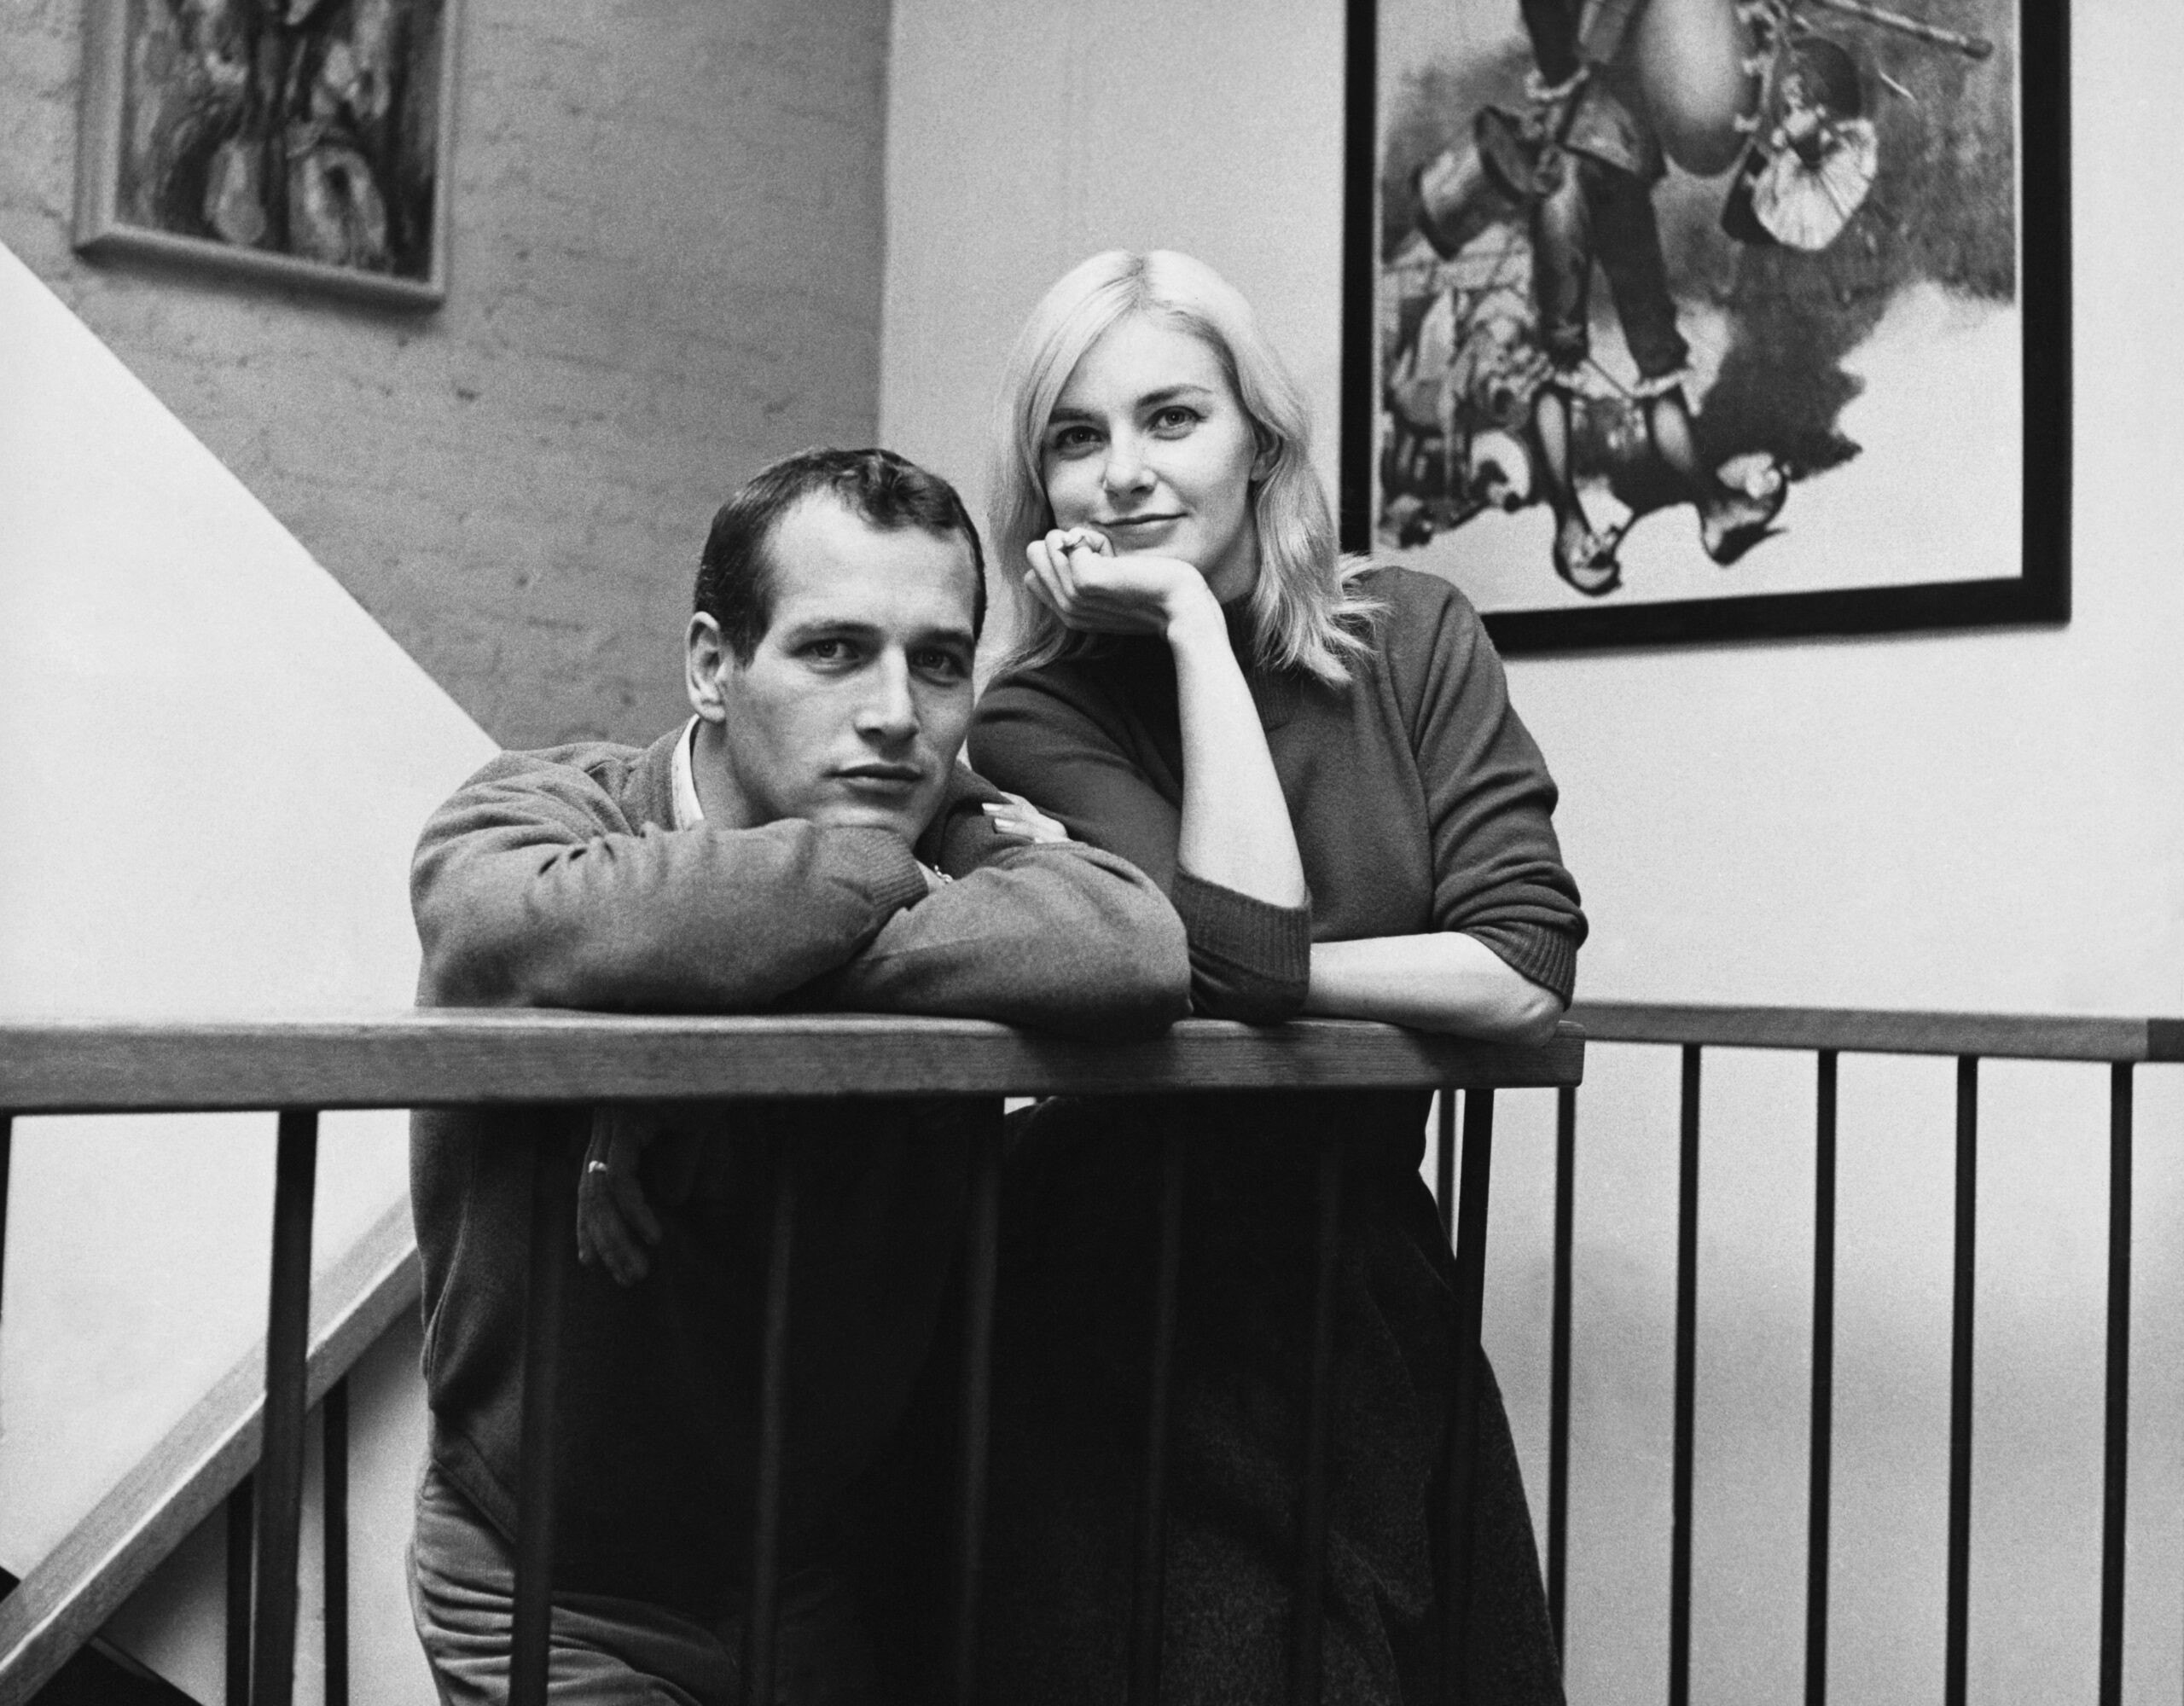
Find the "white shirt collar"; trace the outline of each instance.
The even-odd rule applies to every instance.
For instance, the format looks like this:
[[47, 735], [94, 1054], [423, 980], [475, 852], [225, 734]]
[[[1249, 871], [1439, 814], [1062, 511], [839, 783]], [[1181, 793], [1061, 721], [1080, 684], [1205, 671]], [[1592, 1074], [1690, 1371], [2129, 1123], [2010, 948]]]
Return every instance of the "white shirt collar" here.
[[681, 830], [703, 826], [706, 815], [695, 790], [693, 769], [693, 754], [700, 719], [693, 715], [675, 747], [673, 761], [673, 827]]

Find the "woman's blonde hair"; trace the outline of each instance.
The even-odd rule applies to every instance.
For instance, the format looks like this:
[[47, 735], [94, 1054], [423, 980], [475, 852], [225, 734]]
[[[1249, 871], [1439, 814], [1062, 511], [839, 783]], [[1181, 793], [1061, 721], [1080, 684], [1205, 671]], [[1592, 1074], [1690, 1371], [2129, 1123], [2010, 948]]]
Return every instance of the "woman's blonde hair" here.
[[1270, 463], [1252, 491], [1259, 566], [1246, 611], [1255, 662], [1265, 668], [1302, 670], [1332, 685], [1349, 681], [1348, 662], [1367, 649], [1366, 632], [1379, 606], [1357, 588], [1365, 561], [1341, 557], [1327, 498], [1309, 462], [1310, 418], [1304, 399], [1242, 296], [1206, 264], [1177, 252], [1116, 250], [1093, 256], [1059, 279], [1035, 307], [1008, 357], [995, 421], [988, 485], [988, 523], [993, 553], [1016, 617], [1016, 642], [1003, 667], [1028, 667], [1077, 653], [1088, 642], [1021, 588], [1025, 548], [1054, 525], [1042, 475], [1041, 446], [1054, 406], [1081, 358], [1110, 328], [1132, 315], [1159, 315], [1198, 337], [1215, 353]]

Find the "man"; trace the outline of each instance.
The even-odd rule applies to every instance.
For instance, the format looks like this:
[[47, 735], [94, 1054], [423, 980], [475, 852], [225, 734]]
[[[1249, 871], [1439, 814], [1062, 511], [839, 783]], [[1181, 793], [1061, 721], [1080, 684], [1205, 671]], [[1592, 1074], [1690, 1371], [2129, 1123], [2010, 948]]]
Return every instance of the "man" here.
[[[972, 663], [985, 601], [976, 531], [947, 483], [886, 452], [815, 450], [765, 468], [718, 513], [706, 545], [685, 647], [691, 722], [642, 750], [596, 743], [496, 758], [427, 824], [413, 867], [413, 902], [424, 953], [420, 1003], [729, 1012], [817, 1007], [987, 1017], [1095, 1037], [1153, 1033], [1186, 1011], [1188, 968], [1182, 928], [1153, 885], [1122, 862], [1078, 845], [956, 765], [973, 706]], [[753, 1106], [598, 1118], [558, 1110], [422, 1111], [413, 1117], [413, 1194], [422, 1269], [433, 1440], [412, 1548], [413, 1601], [427, 1654], [447, 1702], [499, 1701], [508, 1689], [529, 1175], [541, 1139], [561, 1138], [558, 1165], [584, 1165], [584, 1265], [569, 1275], [556, 1447], [557, 1545], [550, 1677], [557, 1694], [589, 1702], [725, 1702], [736, 1697], [750, 1527], [769, 1155], [790, 1154], [798, 1169], [780, 1661], [787, 1700], [867, 1702], [876, 1691], [841, 1537], [848, 1493], [901, 1414], [928, 1342], [962, 1221], [971, 1125], [998, 1111], [961, 1102]]]

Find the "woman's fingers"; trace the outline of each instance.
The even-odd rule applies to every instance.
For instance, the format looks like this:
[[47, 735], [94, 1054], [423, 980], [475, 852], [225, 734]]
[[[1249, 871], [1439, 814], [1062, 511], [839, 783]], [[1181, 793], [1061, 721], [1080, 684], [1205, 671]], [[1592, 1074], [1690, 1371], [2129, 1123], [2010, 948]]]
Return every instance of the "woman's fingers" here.
[[1069, 621], [1069, 599], [1055, 554], [1045, 540], [1032, 541], [1026, 548], [1026, 558], [1030, 566], [1023, 579], [1028, 590], [1066, 622]]
[[1080, 590], [1078, 566], [1074, 559], [1077, 553], [1086, 548], [1077, 537], [1083, 530], [1050, 530], [1040, 543], [1043, 546], [1050, 585], [1060, 601], [1066, 604], [1074, 602]]
[[1039, 843], [1066, 843], [1072, 838], [1066, 827], [1046, 815], [1022, 796], [1004, 792], [1003, 801], [985, 803], [982, 808], [996, 831]]

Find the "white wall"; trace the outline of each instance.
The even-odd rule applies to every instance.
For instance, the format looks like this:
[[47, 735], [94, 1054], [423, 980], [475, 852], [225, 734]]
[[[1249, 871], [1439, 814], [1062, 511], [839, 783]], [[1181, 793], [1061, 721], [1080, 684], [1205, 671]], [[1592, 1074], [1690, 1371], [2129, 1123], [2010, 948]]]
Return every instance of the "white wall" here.
[[[424, 815], [495, 746], [119, 361], [10, 252], [0, 247], [0, 742], [9, 768], [0, 802], [0, 1017], [254, 1017], [400, 1010], [412, 1001], [417, 953], [406, 903], [407, 855]], [[0, 1564], [23, 1575], [264, 1332], [274, 1122], [270, 1114], [17, 1121], [0, 1363]], [[402, 1115], [330, 1115], [323, 1121], [313, 1251], [320, 1271], [406, 1193], [406, 1139]], [[421, 1442], [422, 1401], [413, 1362], [359, 1392], [359, 1536], [395, 1523]], [[380, 1635], [404, 1616], [399, 1547], [357, 1548], [359, 1701], [430, 1697], [413, 1639], [391, 1649]], [[183, 1623], [218, 1635], [218, 1570], [166, 1574], [131, 1627], [151, 1651], [177, 1650]]]
[[[2164, 501], [2184, 459], [2184, 338], [2169, 312], [2184, 135], [2163, 119], [2184, 15], [2164, 0], [2075, 8], [2076, 618], [2063, 630], [1676, 649], [1513, 663], [1513, 691], [1565, 791], [1559, 821], [1594, 926], [1580, 971], [1588, 995], [2071, 1012], [2184, 1013], [2184, 560]], [[882, 438], [976, 487], [997, 367], [1025, 310], [1066, 264], [1112, 244], [1178, 246], [1205, 257], [1254, 299], [1316, 403], [1330, 474], [1339, 376], [1342, 5], [1336, 0], [1138, 8], [1108, 0], [898, 0], [895, 9], [881, 411]], [[1973, 1683], [1979, 1698], [2023, 1700], [2091, 1690], [2097, 1569], [2105, 1076], [2094, 1068], [1989, 1067], [1983, 1147]], [[1836, 1574], [1838, 1698], [1924, 1700], [1938, 1688], [1947, 1403], [1949, 1065], [1856, 1061], [1844, 1066]], [[1716, 1056], [1709, 1068], [1702, 1250], [1696, 1691], [1701, 1700], [1793, 1698], [1800, 1660], [1810, 1165], [1810, 1062]], [[1657, 1699], [1664, 1651], [1675, 1135], [1672, 1058], [1600, 1048], [1582, 1105], [1571, 1686], [1577, 1700]], [[2184, 1384], [2184, 1177], [2174, 1150], [2184, 1094], [2175, 1070], [2141, 1072], [2130, 1633], [2131, 1697], [2174, 1698], [2180, 1681]], [[1542, 1491], [1548, 1117], [1513, 1098], [1497, 1176], [1492, 1338]]]
[[1339, 369], [1335, 306], [1340, 253], [1342, 6], [1329, 0], [1269, 0], [1246, 8], [1223, 0], [1178, 0], [1153, 9], [1116, 0], [1062, 6], [1046, 0], [897, 0], [891, 51], [880, 411], [881, 441], [956, 480], [976, 511], [996, 375], [1020, 323], [1040, 293], [1066, 268], [1102, 247], [1180, 247], [1196, 253], [1245, 289], [1308, 391], [1322, 429], [1316, 459], [1333, 487]]

